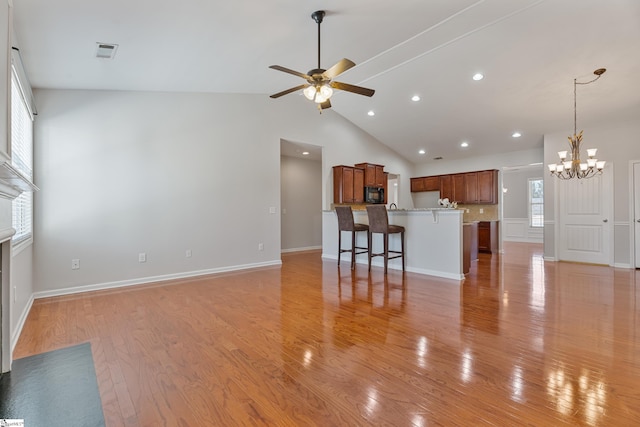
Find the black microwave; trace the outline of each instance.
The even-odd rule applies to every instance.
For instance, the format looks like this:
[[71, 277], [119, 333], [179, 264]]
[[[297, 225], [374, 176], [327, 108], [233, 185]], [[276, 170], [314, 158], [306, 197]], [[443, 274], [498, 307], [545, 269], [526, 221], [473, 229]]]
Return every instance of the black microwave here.
[[378, 204], [384, 204], [384, 188], [378, 187], [365, 187], [365, 203]]

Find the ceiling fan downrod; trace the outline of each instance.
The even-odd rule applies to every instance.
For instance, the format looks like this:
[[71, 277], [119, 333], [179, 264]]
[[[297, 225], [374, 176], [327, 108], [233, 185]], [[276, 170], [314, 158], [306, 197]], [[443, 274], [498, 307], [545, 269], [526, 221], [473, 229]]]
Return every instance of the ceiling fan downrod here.
[[318, 35], [318, 41], [317, 46], [318, 44], [317, 65], [317, 70], [321, 69], [320, 63], [321, 63], [320, 53], [321, 51], [321, 24], [325, 15], [325, 11], [321, 10], [313, 12], [311, 16], [318, 25], [318, 31], [317, 29]]

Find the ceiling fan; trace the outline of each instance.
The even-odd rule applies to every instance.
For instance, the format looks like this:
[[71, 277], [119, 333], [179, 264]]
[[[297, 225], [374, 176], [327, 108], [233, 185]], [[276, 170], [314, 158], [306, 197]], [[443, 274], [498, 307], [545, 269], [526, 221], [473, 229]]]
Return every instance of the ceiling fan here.
[[333, 93], [333, 89], [337, 89], [370, 97], [376, 92], [371, 89], [335, 81], [333, 79], [342, 73], [355, 66], [356, 64], [348, 59], [344, 58], [328, 69], [322, 69], [320, 65], [320, 30], [321, 24], [325, 15], [325, 11], [319, 11], [313, 12], [311, 16], [318, 25], [318, 67], [309, 71], [306, 74], [277, 65], [271, 65], [269, 68], [295, 75], [306, 80], [306, 83], [269, 96], [274, 99], [302, 89], [306, 98], [313, 101], [317, 104], [320, 111], [331, 107], [330, 98]]

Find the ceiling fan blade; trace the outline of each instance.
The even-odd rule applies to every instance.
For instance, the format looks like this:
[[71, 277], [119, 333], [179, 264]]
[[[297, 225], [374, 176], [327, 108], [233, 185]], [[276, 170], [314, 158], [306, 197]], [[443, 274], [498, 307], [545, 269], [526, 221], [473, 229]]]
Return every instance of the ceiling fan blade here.
[[303, 84], [298, 86], [297, 86], [283, 91], [269, 96], [271, 97], [269, 98], [278, 98], [280, 97], [307, 87], [310, 85], [306, 84]]
[[325, 102], [320, 104], [320, 108], [322, 109], [326, 109], [331, 108], [331, 103], [329, 99], [328, 98]]
[[300, 77], [306, 80], [308, 80], [312, 77], [308, 75], [294, 70], [293, 70], [277, 65], [270, 65], [269, 68], [287, 73]]
[[334, 65], [322, 73], [323, 76], [328, 79], [332, 79], [351, 68], [355, 66], [356, 64], [348, 59], [344, 58], [338, 62]]
[[375, 90], [362, 87], [344, 83], [334, 81], [330, 83], [330, 86], [336, 89], [350, 92], [370, 97], [375, 93]]

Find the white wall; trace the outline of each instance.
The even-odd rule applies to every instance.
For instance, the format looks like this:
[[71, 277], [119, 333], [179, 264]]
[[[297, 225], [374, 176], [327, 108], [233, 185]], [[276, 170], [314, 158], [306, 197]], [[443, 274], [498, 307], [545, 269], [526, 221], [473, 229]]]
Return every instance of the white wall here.
[[281, 163], [281, 243], [283, 252], [311, 249], [318, 249], [322, 247], [322, 162], [318, 161], [286, 156], [281, 156]]
[[[629, 219], [630, 211], [629, 197], [630, 191], [630, 179], [629, 168], [630, 160], [640, 160], [640, 122], [631, 122], [611, 123], [605, 126], [584, 128], [583, 151], [581, 155], [585, 156], [585, 148], [598, 148], [597, 157], [605, 161], [613, 166], [614, 180], [614, 217], [611, 231], [614, 235], [614, 265], [622, 267], [629, 267], [631, 263], [631, 252], [633, 248], [633, 221]], [[555, 246], [555, 221], [556, 205], [553, 179], [547, 171], [545, 175], [545, 236], [545, 259], [556, 259]], [[544, 140], [544, 164], [557, 163], [558, 159], [557, 151], [568, 150], [567, 137], [572, 131], [545, 135]]]
[[416, 165], [413, 176], [423, 176], [447, 174], [458, 173], [482, 170], [496, 169], [500, 170], [504, 167], [522, 166], [542, 162], [543, 160], [543, 146], [535, 149], [516, 151], [484, 156], [481, 155], [460, 160], [453, 160], [449, 161], [445, 160], [437, 161]]
[[[320, 115], [312, 105], [297, 97], [274, 101], [263, 95], [187, 94], [97, 91], [37, 90], [35, 94], [39, 109], [35, 138], [35, 178], [41, 190], [36, 196], [34, 262], [35, 289], [42, 296], [83, 289], [129, 284], [197, 273], [279, 263], [281, 246], [280, 219], [280, 138], [323, 146], [322, 207], [326, 210], [332, 203], [332, 165], [365, 162], [382, 163], [402, 177], [402, 197], [409, 199], [409, 180], [411, 165], [366, 133], [330, 110]], [[80, 270], [71, 270], [71, 261], [80, 258]], [[139, 252], [147, 253], [147, 263], [138, 263]], [[186, 249], [192, 250], [193, 257], [185, 258]], [[264, 243], [264, 251], [257, 251], [259, 242]], [[276, 207], [276, 214], [269, 214], [269, 207]]]

